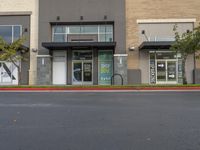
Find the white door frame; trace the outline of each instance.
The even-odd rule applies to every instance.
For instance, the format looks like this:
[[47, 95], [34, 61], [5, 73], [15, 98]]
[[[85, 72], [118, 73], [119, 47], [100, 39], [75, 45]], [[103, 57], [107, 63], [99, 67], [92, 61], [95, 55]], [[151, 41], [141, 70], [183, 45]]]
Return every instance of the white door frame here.
[[[178, 60], [176, 59], [155, 59], [155, 66], [156, 70], [155, 68], [156, 74], [156, 84], [177, 84], [178, 82], [178, 62], [177, 64]], [[166, 77], [166, 81], [158, 81], [157, 76], [157, 63], [160, 61], [165, 62], [165, 69]], [[176, 81], [168, 81], [168, 63], [166, 62], [175, 62], [176, 64]]]
[[[61, 51], [61, 50], [59, 51], [53, 51], [53, 64], [52, 68], [53, 66], [52, 71], [52, 81], [53, 85], [66, 85], [67, 81], [67, 55], [66, 51]], [[60, 63], [64, 63], [64, 67], [61, 71], [61, 69], [59, 69], [59, 72], [55, 72], [56, 70], [55, 66], [56, 67], [55, 63], [56, 65], [56, 60], [54, 63], [54, 59], [56, 59], [54, 58], [59, 59], [60, 56], [63, 60], [64, 58], [63, 62], [62, 60], [58, 62]], [[64, 77], [63, 81], [61, 82], [63, 83], [57, 83], [57, 77], [58, 79], [60, 74], [62, 74]], [[56, 58], [57, 55], [58, 58]]]

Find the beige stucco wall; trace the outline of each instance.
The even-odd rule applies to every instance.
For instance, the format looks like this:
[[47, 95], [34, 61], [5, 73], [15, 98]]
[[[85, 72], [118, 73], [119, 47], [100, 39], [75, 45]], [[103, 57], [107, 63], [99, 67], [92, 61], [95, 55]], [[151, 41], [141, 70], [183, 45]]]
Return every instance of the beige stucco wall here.
[[[175, 0], [177, 1], [171, 0], [126, 0], [126, 22], [127, 36], [126, 34], [127, 41], [126, 48], [129, 55], [128, 58], [128, 68], [131, 69], [138, 69], [140, 65], [139, 60], [139, 54], [137, 48], [137, 47], [140, 43], [139, 42], [139, 38], [137, 19], [178, 19], [191, 18], [195, 18], [197, 19], [196, 26], [200, 21], [200, 14], [199, 7], [200, 9], [200, 4], [199, 0]], [[135, 51], [128, 51], [128, 47], [136, 47]], [[197, 63], [197, 67], [200, 68], [200, 59]]]
[[38, 49], [38, 0], [0, 0], [0, 13], [4, 13], [3, 14], [7, 13], [18, 14], [23, 12], [24, 13], [30, 13], [31, 11], [31, 25], [30, 30], [31, 28], [30, 35], [30, 62], [29, 79], [29, 84], [31, 84], [31, 85], [36, 83], [36, 67], [37, 69], [36, 62], [36, 57], [37, 53], [33, 52], [32, 53], [32, 49]]

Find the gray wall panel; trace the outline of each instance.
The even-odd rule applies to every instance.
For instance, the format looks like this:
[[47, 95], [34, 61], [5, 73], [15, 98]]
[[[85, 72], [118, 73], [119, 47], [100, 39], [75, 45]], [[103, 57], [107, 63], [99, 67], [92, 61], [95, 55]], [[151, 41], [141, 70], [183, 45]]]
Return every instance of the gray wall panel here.
[[148, 84], [149, 82], [149, 60], [150, 62], [149, 57], [149, 52], [140, 52], [140, 64], [141, 76], [141, 80], [143, 84]]
[[97, 50], [93, 50], [93, 57], [94, 55], [93, 60], [93, 83], [94, 85], [98, 85], [98, 51]]
[[67, 69], [68, 67], [67, 72], [67, 84], [70, 85], [72, 84], [72, 50], [68, 50], [67, 53]]
[[84, 22], [90, 21], [91, 22], [100, 21], [104, 21], [104, 15], [107, 15], [107, 21], [114, 21], [115, 23], [115, 32], [114, 36], [116, 43], [117, 41], [116, 53], [125, 53], [125, 43], [126, 45], [125, 38], [125, 1], [123, 0], [40, 0], [39, 5], [39, 12], [40, 10], [39, 19], [39, 43], [40, 53], [45, 54], [49, 52], [43, 49], [41, 45], [42, 42], [50, 42], [51, 40], [51, 29], [49, 21], [50, 22], [56, 22], [57, 20], [56, 21], [57, 16], [60, 16], [60, 22], [79, 22], [80, 20], [80, 16], [84, 16]]
[[[139, 24], [139, 38], [140, 42], [147, 41], [148, 38], [151, 41], [172, 41], [175, 35], [175, 31], [174, 33], [173, 29], [175, 25], [176, 24], [178, 26], [177, 31], [181, 34], [188, 31], [187, 30], [193, 31], [194, 24], [193, 23], [146, 23], [142, 24]], [[141, 34], [142, 30], [146, 31], [145, 32], [145, 34]]]

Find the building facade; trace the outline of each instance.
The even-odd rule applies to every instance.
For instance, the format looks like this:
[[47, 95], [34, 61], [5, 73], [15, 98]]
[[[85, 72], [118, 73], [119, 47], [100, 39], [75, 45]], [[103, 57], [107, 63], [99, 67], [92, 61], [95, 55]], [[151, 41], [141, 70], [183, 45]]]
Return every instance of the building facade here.
[[[188, 0], [166, 1], [160, 1], [158, 0], [153, 2], [146, 0], [126, 0], [126, 30], [127, 28], [126, 37], [127, 41], [126, 46], [128, 57], [128, 84], [182, 84], [182, 66], [181, 55], [174, 53], [170, 50], [170, 46], [173, 44], [174, 38], [174, 33], [173, 29], [176, 24], [177, 29], [180, 34], [186, 32], [192, 31], [198, 24], [200, 20], [200, 13], [198, 10], [200, 4], [198, 0]], [[188, 83], [200, 83], [200, 61], [195, 59], [194, 55], [190, 55], [187, 59], [186, 66], [186, 75]]]
[[[177, 25], [177, 29], [180, 34], [191, 31], [197, 26], [200, 21], [200, 13], [198, 10], [200, 4], [197, 0], [157, 1], [139, 0], [78, 0], [74, 1], [68, 0], [32, 0], [28, 1], [22, 0], [0, 0], [0, 36], [11, 42], [21, 35], [25, 35], [27, 39], [25, 46], [29, 47], [29, 61], [21, 62], [22, 74], [22, 84], [39, 85], [97, 85], [124, 84], [183, 84], [182, 69], [182, 60], [181, 55], [170, 50], [171, 45], [175, 41], [173, 28]], [[196, 59], [195, 54], [188, 56], [186, 64], [186, 75], [188, 83], [200, 83], [200, 60]], [[17, 70], [11, 63], [5, 62], [0, 62], [0, 84], [18, 84], [17, 79]]]
[[[37, 68], [36, 63], [36, 57], [37, 53], [32, 51], [32, 49], [38, 49], [38, 1], [36, 0], [31, 0], [27, 1], [23, 0], [0, 0], [0, 36], [4, 38], [7, 42], [12, 42], [21, 36], [25, 36], [26, 40], [24, 44], [24, 46], [28, 47], [30, 50], [28, 54], [27, 55], [28, 60], [26, 61], [18, 62], [21, 66], [22, 77], [21, 84], [36, 84], [36, 72]], [[1, 60], [0, 65], [0, 85], [14, 85], [18, 84], [18, 74], [17, 69], [12, 63], [8, 62], [2, 62]]]
[[[86, 0], [69, 1], [63, 0], [44, 0], [39, 2], [39, 54], [37, 57], [37, 64], [38, 68], [37, 77], [38, 84], [69, 85], [111, 85], [111, 77], [115, 74], [121, 74], [123, 81], [127, 85], [127, 64], [125, 24], [125, 1], [121, 0], [94, 0], [90, 1]], [[122, 80], [118, 77], [116, 77], [115, 84], [121, 84]]]

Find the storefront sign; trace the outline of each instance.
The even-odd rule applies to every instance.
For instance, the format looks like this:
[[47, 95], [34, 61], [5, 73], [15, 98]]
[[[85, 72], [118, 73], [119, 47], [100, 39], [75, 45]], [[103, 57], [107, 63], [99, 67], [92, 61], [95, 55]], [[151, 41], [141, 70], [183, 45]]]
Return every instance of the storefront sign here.
[[99, 51], [98, 59], [99, 59], [98, 65], [99, 67], [99, 74], [98, 72], [99, 80], [98, 78], [99, 85], [110, 85], [111, 83], [111, 78], [113, 74], [113, 62], [112, 51]]

